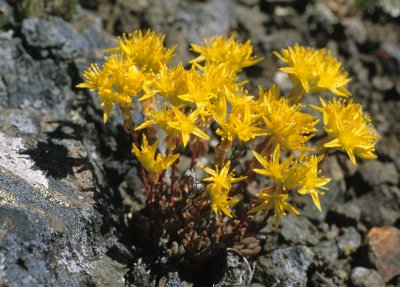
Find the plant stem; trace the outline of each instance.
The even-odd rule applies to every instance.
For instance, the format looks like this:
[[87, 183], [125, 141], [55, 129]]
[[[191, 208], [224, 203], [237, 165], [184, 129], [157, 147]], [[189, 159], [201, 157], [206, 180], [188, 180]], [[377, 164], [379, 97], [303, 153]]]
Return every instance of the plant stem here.
[[193, 145], [193, 149], [191, 157], [191, 160], [190, 169], [193, 169], [197, 163], [199, 154], [200, 144], [201, 146], [201, 141], [196, 137], [195, 136], [195, 141]]
[[[135, 130], [135, 124], [134, 124], [130, 108], [128, 108], [120, 107], [122, 115], [123, 115], [124, 121], [123, 125], [125, 130], [131, 135], [131, 138], [134, 144], [138, 147], [139, 147], [138, 138], [137, 134]], [[142, 165], [140, 165], [140, 176], [144, 187], [147, 193], [150, 194], [152, 190], [152, 188], [149, 183], [148, 178], [144, 169]]]
[[288, 96], [288, 100], [289, 100], [291, 104], [298, 104], [302, 99], [305, 93], [305, 92], [301, 84], [299, 83], [298, 83], [289, 91]]
[[[178, 178], [175, 174], [176, 170], [176, 166], [179, 161], [179, 157], [177, 160], [175, 160], [171, 167], [171, 173], [170, 180], [171, 178], [170, 195], [170, 206], [173, 206], [174, 202], [174, 196], [176, 192], [176, 183]], [[174, 153], [173, 151], [172, 154]]]
[[229, 149], [232, 145], [232, 144], [233, 143], [226, 139], [219, 143], [218, 144], [215, 149], [216, 157], [216, 163], [218, 166], [222, 166], [224, 161], [226, 160], [226, 154]]

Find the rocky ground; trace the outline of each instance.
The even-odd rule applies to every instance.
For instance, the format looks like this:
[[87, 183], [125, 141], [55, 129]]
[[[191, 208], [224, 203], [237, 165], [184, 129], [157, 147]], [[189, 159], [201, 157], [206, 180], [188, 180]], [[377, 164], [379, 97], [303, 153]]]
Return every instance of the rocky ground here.
[[[195, 1], [163, 0], [81, 1], [76, 5], [64, 9], [51, 7], [22, 9], [23, 1], [0, 1], [0, 286], [249, 286], [400, 286], [400, 196], [399, 181], [400, 159], [400, 36], [399, 32], [400, 2], [395, 0], [370, 1], [214, 0]], [[81, 80], [82, 71], [91, 63], [102, 61], [104, 48], [116, 45], [112, 35], [148, 27], [167, 35], [167, 44], [179, 43], [178, 58], [184, 62], [192, 57], [187, 50], [189, 43], [200, 43], [206, 37], [237, 32], [242, 39], [251, 39], [257, 54], [266, 60], [245, 72], [255, 85], [260, 84], [266, 87], [274, 81], [285, 87], [287, 81], [278, 70], [278, 63], [271, 52], [296, 43], [318, 47], [327, 47], [342, 60], [353, 79], [349, 86], [356, 102], [360, 102], [371, 116], [382, 138], [377, 148], [378, 159], [362, 162], [355, 167], [342, 155], [331, 156], [323, 168], [333, 179], [330, 189], [322, 199], [323, 212], [319, 213], [307, 202], [301, 202], [303, 217], [286, 216], [277, 231], [270, 227], [263, 229], [259, 237], [264, 247], [256, 261], [246, 262], [234, 252], [227, 252], [222, 264], [210, 264], [209, 273], [189, 276], [175, 268], [153, 269], [151, 263], [139, 256], [138, 247], [131, 244], [134, 235], [127, 223], [131, 213], [142, 208], [144, 201], [128, 138], [119, 124], [120, 120], [116, 114], [105, 126], [96, 96], [74, 88]]]

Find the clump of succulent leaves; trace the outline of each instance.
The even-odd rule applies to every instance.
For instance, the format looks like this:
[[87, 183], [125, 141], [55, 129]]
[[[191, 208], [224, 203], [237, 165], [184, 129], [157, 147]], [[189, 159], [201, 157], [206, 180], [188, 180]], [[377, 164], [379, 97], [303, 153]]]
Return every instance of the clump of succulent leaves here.
[[[240, 43], [235, 36], [218, 36], [204, 40], [204, 44], [191, 44], [191, 51], [198, 55], [187, 64], [167, 65], [174, 56], [175, 47], [168, 48], [163, 45], [165, 36], [151, 31], [136, 31], [118, 38], [118, 47], [106, 50], [105, 63], [100, 67], [94, 63], [84, 72], [85, 82], [77, 86], [97, 92], [104, 112], [105, 123], [116, 105], [123, 116], [123, 127], [132, 138], [132, 154], [140, 164], [140, 175], [147, 198], [145, 208], [131, 217], [139, 241], [161, 256], [182, 263], [201, 264], [228, 248], [234, 248], [244, 256], [253, 257], [261, 250], [256, 236], [258, 230], [267, 224], [267, 218], [273, 215], [274, 225], [278, 228], [282, 215], [300, 215], [299, 211], [291, 202], [291, 197], [296, 193], [310, 198], [318, 210], [321, 210], [320, 197], [329, 192], [327, 186], [331, 179], [323, 175], [318, 165], [331, 153], [337, 151], [345, 152], [355, 166], [357, 158], [375, 158], [375, 145], [379, 138], [368, 116], [363, 114], [362, 106], [354, 102], [346, 86], [350, 80], [341, 63], [325, 49], [316, 49], [295, 45], [274, 53], [283, 63], [282, 71], [288, 74], [293, 88], [284, 95], [277, 85], [258, 88], [258, 93], [252, 94], [246, 89], [247, 81], [240, 80], [239, 72], [263, 60], [253, 54], [251, 42]], [[305, 96], [321, 96], [318, 105], [302, 105]], [[134, 122], [132, 111], [143, 114], [143, 122]], [[250, 192], [248, 186], [254, 182], [258, 183], [258, 193]]]

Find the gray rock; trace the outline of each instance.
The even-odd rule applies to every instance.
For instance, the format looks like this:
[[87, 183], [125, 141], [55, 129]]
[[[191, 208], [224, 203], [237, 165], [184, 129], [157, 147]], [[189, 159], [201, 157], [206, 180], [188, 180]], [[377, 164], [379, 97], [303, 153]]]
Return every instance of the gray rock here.
[[226, 34], [235, 22], [237, 20], [230, 17], [234, 12], [233, 2], [225, 0], [219, 1], [220, 0], [189, 2], [176, 2], [172, 4], [169, 2], [152, 0], [148, 10], [144, 16], [146, 21], [157, 31], [162, 32], [167, 35], [167, 43], [171, 43], [171, 47], [174, 43], [179, 43], [176, 52], [179, 57], [179, 61], [181, 60], [185, 62], [193, 56], [186, 50], [190, 43], [194, 43], [199, 44], [203, 42], [204, 38], [208, 38], [213, 36]]
[[315, 245], [319, 240], [318, 232], [317, 229], [307, 218], [298, 216], [287, 216], [282, 219], [281, 224], [281, 228], [279, 232], [285, 241], [291, 244], [308, 244]]
[[394, 83], [393, 82], [390, 78], [385, 76], [381, 76], [381, 77], [376, 76], [372, 78], [372, 85], [379, 91], [384, 92], [390, 90], [394, 87]]
[[[378, 134], [384, 134], [388, 132], [390, 132], [390, 122], [387, 120], [385, 115], [381, 114], [374, 116], [374, 124]], [[383, 101], [384, 94], [381, 94], [382, 98], [381, 101]]]
[[335, 284], [331, 278], [329, 278], [323, 274], [320, 273], [320, 272], [316, 272], [311, 276], [310, 281], [311, 286], [328, 287], [334, 287], [339, 285]]
[[367, 39], [367, 31], [364, 26], [362, 21], [360, 19], [353, 17], [355, 18], [350, 18], [345, 21], [344, 20], [345, 31], [348, 37], [352, 38], [355, 42], [359, 44], [363, 44]]
[[257, 6], [250, 8], [243, 5], [238, 5], [235, 1], [225, 0], [196, 1], [192, 2], [182, 1], [168, 1], [150, 0], [144, 14], [144, 21], [150, 25], [155, 30], [166, 34], [166, 43], [171, 46], [178, 43], [176, 53], [178, 57], [171, 62], [176, 64], [180, 61], [185, 62], [193, 58], [193, 54], [188, 51], [187, 47], [192, 43], [198, 44], [203, 43], [204, 38], [209, 38], [218, 35], [229, 35], [230, 31], [241, 30], [246, 30], [252, 38], [254, 44], [265, 32], [264, 23], [268, 16], [260, 11]]
[[259, 0], [238, 0], [236, 1], [244, 5], [251, 6], [255, 6], [259, 4]]
[[392, 195], [389, 199], [380, 189], [377, 190], [375, 189], [353, 200], [353, 203], [360, 208], [361, 212], [360, 221], [368, 227], [377, 226], [393, 225], [400, 216], [400, 212], [398, 208], [398, 204], [396, 200], [393, 200]]
[[192, 284], [181, 280], [177, 272], [172, 272], [167, 275], [168, 276], [163, 277], [159, 280], [158, 287], [191, 287], [194, 285]]
[[[21, 178], [2, 169], [0, 175], [0, 185], [2, 201], [0, 212], [1, 224], [5, 233], [0, 240], [0, 249], [4, 251], [6, 273], [3, 279], [15, 286], [28, 286], [24, 283], [30, 282], [34, 285], [53, 286], [65, 285], [77, 286], [79, 281], [77, 274], [82, 270], [83, 254], [88, 252], [86, 234], [79, 231], [94, 218], [92, 213], [86, 220], [76, 209], [75, 196], [65, 196], [62, 192], [68, 193], [68, 189], [65, 185], [64, 190], [55, 191], [54, 186], [52, 190], [43, 187], [35, 188]], [[57, 280], [53, 270], [58, 269]], [[58, 238], [54, 243], [48, 240]]]
[[311, 5], [312, 4], [308, 5], [307, 6], [305, 13], [305, 17], [306, 17], [312, 20], [312, 24], [310, 28], [315, 29], [317, 24], [319, 24], [323, 26], [328, 32], [333, 32], [333, 26], [338, 23], [339, 19], [338, 18], [329, 7], [322, 2], [318, 2], [318, 3]]
[[83, 13], [70, 25], [73, 25], [73, 29], [78, 33], [78, 38], [82, 37], [86, 40], [81, 43], [89, 45], [84, 49], [88, 52], [83, 56], [86, 58], [81, 58], [79, 62], [75, 61], [76, 64], [79, 63], [82, 65], [79, 70], [80, 72], [87, 68], [86, 64], [93, 62], [103, 60], [104, 54], [104, 49], [117, 46], [117, 42], [114, 36], [111, 35], [104, 32], [103, 27], [103, 20], [99, 17], [95, 15], [88, 13]]
[[349, 225], [356, 226], [361, 216], [361, 210], [359, 206], [353, 202], [346, 202], [346, 203], [335, 205], [328, 213], [328, 221], [333, 222], [341, 226], [347, 226]]
[[378, 185], [382, 183], [390, 183], [396, 186], [399, 182], [399, 176], [396, 167], [394, 163], [384, 163], [380, 161], [376, 160], [368, 160], [361, 165], [360, 171], [361, 175], [365, 182], [372, 186]]
[[232, 18], [236, 19], [236, 21], [231, 21], [233, 28], [238, 29], [242, 29], [242, 27], [250, 34], [250, 38], [253, 40], [253, 44], [257, 43], [258, 39], [265, 35], [265, 28], [264, 24], [268, 18], [268, 14], [262, 13], [258, 7], [249, 8], [243, 5], [233, 5], [233, 13]]
[[130, 10], [131, 11], [133, 11], [137, 13], [142, 11], [147, 8], [150, 3], [146, 1], [138, 1], [126, 0], [122, 0], [121, 3], [122, 7], [123, 7]]
[[311, 269], [308, 273], [309, 277], [307, 284], [307, 286], [321, 286], [325, 287], [342, 286], [348, 286], [349, 277], [348, 273], [350, 269], [350, 267], [346, 261], [342, 262], [339, 260], [335, 263], [324, 260], [326, 259], [321, 258], [316, 255]]
[[339, 253], [338, 248], [335, 242], [333, 241], [320, 241], [319, 243], [311, 248], [314, 254], [320, 256], [325, 260], [329, 262], [334, 262], [338, 259]]
[[343, 254], [347, 256], [353, 253], [360, 247], [361, 243], [361, 236], [354, 227], [347, 227], [349, 228], [345, 228], [341, 229], [342, 233], [339, 237], [338, 242], [337, 240], [337, 245], [341, 254]]
[[14, 15], [13, 7], [12, 7], [4, 0], [0, 0], [0, 28], [1, 28], [6, 25], [12, 23], [14, 23], [14, 18], [13, 13]]
[[38, 49], [42, 52], [41, 55], [44, 59], [50, 55], [46, 52], [49, 52], [56, 58], [67, 59], [72, 59], [87, 54], [89, 49], [87, 40], [84, 36], [79, 34], [72, 26], [59, 17], [53, 17], [49, 19], [33, 18], [28, 18], [23, 21], [21, 31], [27, 43], [30, 47]]
[[338, 234], [339, 236], [339, 231], [338, 227], [334, 224], [330, 226], [330, 229], [323, 235], [329, 240], [331, 240], [337, 238]]
[[307, 271], [313, 259], [313, 253], [309, 248], [302, 246], [298, 246], [296, 247], [292, 247], [280, 249], [277, 249], [266, 255], [259, 258], [254, 279], [255, 283], [263, 283], [267, 286], [306, 286], [307, 282]]
[[226, 264], [226, 269], [221, 279], [212, 286], [219, 287], [230, 286], [234, 286], [243, 287], [248, 286], [249, 281], [251, 280], [250, 275], [251, 277], [251, 269], [253, 268], [247, 260], [248, 259], [244, 260], [244, 257], [240, 257], [237, 253], [229, 249], [227, 253]]
[[[87, 268], [88, 278], [83, 274], [79, 274], [80, 282], [80, 286], [112, 286], [121, 287], [126, 286], [125, 281], [125, 274], [127, 270], [127, 266], [116, 261], [107, 256], [105, 256], [98, 260], [91, 260]], [[89, 280], [84, 285], [82, 281], [85, 280]]]
[[380, 287], [385, 286], [384, 282], [382, 278], [376, 270], [364, 268], [365, 267], [356, 267], [352, 270], [351, 277], [351, 281], [354, 286], [359, 287]]
[[391, 16], [395, 18], [400, 16], [400, 1], [398, 0], [383, 0], [378, 2], [379, 4], [383, 9], [383, 10]]
[[259, 41], [263, 50], [266, 54], [272, 53], [274, 51], [279, 51], [283, 48], [288, 48], [286, 47], [292, 46], [296, 43], [302, 43], [302, 39], [300, 34], [298, 31], [294, 30], [279, 30], [279, 32], [275, 32], [270, 34], [264, 35]]
[[[0, 286], [124, 286], [126, 266], [108, 257], [107, 250], [119, 239], [101, 230], [104, 221], [110, 221], [111, 215], [104, 218], [94, 206], [102, 207], [101, 198], [106, 196], [104, 172], [99, 164], [100, 160], [96, 153], [99, 140], [92, 141], [98, 132], [77, 123], [93, 109], [88, 99], [84, 111], [80, 114], [76, 112], [76, 95], [70, 84], [77, 78], [74, 58], [94, 52], [89, 43], [71, 25], [58, 18], [48, 20], [31, 18], [24, 21], [22, 30], [26, 43], [11, 33], [0, 33], [0, 61], [2, 65], [0, 72], [0, 248]], [[119, 260], [112, 248], [110, 254]], [[113, 210], [107, 202], [108, 211]]]
[[350, 65], [351, 65], [355, 75], [357, 76], [358, 82], [354, 84], [355, 89], [360, 90], [362, 91], [358, 93], [358, 97], [362, 97], [370, 93], [369, 85], [370, 81], [369, 76], [369, 71], [362, 62], [358, 59], [353, 58], [350, 63]]
[[399, 63], [400, 63], [400, 47], [398, 43], [396, 42], [390, 42], [386, 41], [381, 44], [382, 49], [385, 51]]
[[148, 270], [147, 266], [144, 264], [140, 262], [141, 263], [135, 263], [132, 269], [129, 273], [131, 278], [130, 281], [134, 286], [143, 286], [154, 287], [155, 285], [154, 279], [153, 281], [151, 281], [150, 274], [150, 270]]
[[286, 92], [290, 90], [292, 87], [292, 85], [288, 76], [288, 74], [278, 70], [275, 74], [273, 78], [274, 82], [279, 86], [281, 90]]
[[50, 114], [57, 115], [65, 112], [68, 99], [70, 100], [74, 95], [70, 88], [71, 84], [71, 80], [69, 76], [66, 77], [68, 68], [67, 63], [62, 62], [57, 64], [51, 59], [47, 59], [40, 61], [35, 61], [30, 55], [26, 53], [19, 38], [12, 38], [12, 35], [4, 33], [0, 35], [0, 61], [2, 65], [0, 72], [0, 76], [7, 88], [6, 93], [3, 94], [3, 98], [0, 102], [6, 104], [11, 108], [20, 108], [30, 110], [46, 109]]
[[[389, 130], [390, 130], [387, 136], [382, 138], [379, 142], [377, 147], [385, 157], [389, 158], [391, 161], [395, 163], [397, 169], [400, 170], [400, 144], [396, 131], [392, 131], [392, 126], [388, 120], [387, 119], [387, 115], [380, 115], [386, 119], [389, 126]], [[399, 93], [400, 95], [400, 91], [399, 89]]]

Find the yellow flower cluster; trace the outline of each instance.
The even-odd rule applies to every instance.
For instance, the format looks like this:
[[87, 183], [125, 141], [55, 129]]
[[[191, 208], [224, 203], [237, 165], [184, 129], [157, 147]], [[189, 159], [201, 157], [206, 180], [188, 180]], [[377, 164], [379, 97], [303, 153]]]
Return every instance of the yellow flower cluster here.
[[253, 48], [249, 40], [242, 44], [237, 41], [233, 35], [228, 39], [224, 36], [219, 36], [204, 41], [204, 46], [193, 44], [191, 46], [193, 52], [200, 54], [197, 58], [193, 59], [190, 63], [199, 63], [205, 61], [210, 64], [224, 64], [231, 70], [235, 72], [242, 70], [242, 68], [248, 67], [254, 65], [262, 60], [262, 58], [252, 56]]
[[[314, 155], [307, 157], [303, 154], [295, 160], [293, 154], [280, 163], [280, 145], [278, 144], [269, 159], [265, 158], [254, 150], [253, 153], [258, 162], [262, 165], [263, 169], [253, 169], [254, 172], [268, 177], [272, 179], [274, 183], [273, 188], [264, 189], [257, 195], [260, 199], [260, 204], [249, 211], [251, 213], [261, 210], [261, 206], [267, 207], [267, 211], [273, 207], [275, 211], [275, 222], [276, 228], [279, 224], [281, 214], [285, 215], [285, 209], [295, 214], [300, 214], [297, 210], [284, 200], [288, 197], [287, 191], [296, 190], [300, 194], [310, 194], [315, 206], [321, 211], [319, 195], [324, 193], [320, 189], [326, 189], [325, 185], [330, 182], [330, 178], [319, 177], [318, 163], [322, 160], [323, 156], [318, 157]], [[275, 206], [278, 204], [282, 206]]]
[[230, 170], [230, 160], [221, 169], [216, 165], [214, 170], [208, 167], [203, 167], [204, 171], [211, 175], [210, 177], [203, 179], [204, 182], [212, 182], [206, 186], [209, 193], [211, 204], [211, 209], [217, 214], [221, 214], [221, 210], [227, 217], [232, 217], [231, 213], [229, 212], [229, 208], [235, 205], [238, 201], [228, 197], [232, 184], [240, 181], [245, 179], [247, 177], [242, 177], [234, 178], [233, 170], [231, 173]]
[[346, 103], [340, 100], [335, 99], [327, 104], [321, 99], [320, 99], [322, 107], [313, 107], [321, 112], [322, 112], [325, 129], [329, 136], [329, 142], [325, 143], [325, 147], [338, 149], [346, 152], [353, 163], [356, 164], [356, 160], [355, 156], [362, 158], [376, 158], [375, 151], [375, 144], [380, 137], [376, 135], [375, 130], [371, 123], [371, 120], [369, 116], [363, 116], [362, 112], [362, 108], [360, 104], [355, 104], [351, 101]]
[[291, 105], [289, 101], [279, 95], [279, 89], [277, 86], [273, 85], [271, 89], [267, 92], [260, 90], [259, 93], [259, 107], [263, 115], [263, 119], [267, 133], [271, 136], [271, 141], [275, 144], [280, 144], [285, 150], [305, 150], [309, 149], [304, 145], [314, 135], [311, 133], [316, 131], [315, 126], [319, 121], [309, 114], [303, 113], [301, 112], [302, 106], [298, 104]]
[[145, 135], [143, 135], [143, 142], [141, 146], [141, 151], [134, 143], [132, 149], [132, 150], [135, 155], [138, 159], [143, 167], [149, 172], [160, 173], [171, 165], [179, 156], [179, 154], [174, 155], [166, 157], [165, 155], [157, 154], [157, 156], [155, 159], [155, 155], [157, 151], [159, 140], [156, 140], [153, 145], [149, 146], [147, 139]]
[[294, 85], [302, 84], [301, 85], [305, 92], [310, 93], [329, 90], [336, 95], [346, 97], [352, 94], [344, 87], [350, 80], [346, 72], [343, 71], [341, 63], [334, 58], [332, 58], [330, 52], [325, 49], [316, 50], [312, 48], [304, 47], [297, 44], [292, 47], [282, 50], [282, 54], [275, 52], [274, 54], [285, 63], [289, 66], [280, 69], [289, 74], [291, 80]]
[[176, 47], [166, 48], [164, 46], [165, 35], [158, 35], [153, 32], [147, 31], [144, 36], [141, 31], [137, 30], [131, 34], [125, 35], [118, 39], [119, 43], [119, 47], [115, 48], [107, 49], [106, 52], [113, 53], [121, 53], [126, 58], [138, 66], [143, 68], [148, 71], [158, 72], [165, 64], [175, 56], [173, 53]]
[[[252, 55], [254, 49], [249, 41], [241, 45], [234, 37], [220, 36], [205, 40], [203, 45], [192, 44], [192, 51], [200, 55], [191, 61], [191, 67], [186, 69], [182, 63], [175, 67], [167, 65], [175, 48], [165, 48], [164, 37], [148, 30], [144, 35], [138, 30], [132, 34], [119, 38], [119, 47], [107, 50], [111, 55], [105, 58], [105, 64], [100, 68], [94, 63], [83, 73], [87, 81], [77, 86], [97, 91], [104, 110], [104, 122], [107, 120], [114, 105], [118, 104], [124, 117], [124, 125], [134, 138], [133, 153], [150, 176], [150, 183], [162, 189], [165, 180], [158, 183], [168, 167], [172, 166], [171, 185], [171, 198], [177, 187], [175, 170], [180, 152], [189, 147], [192, 160], [191, 167], [195, 168], [198, 158], [204, 153], [215, 152], [215, 169], [202, 167], [210, 176], [203, 180], [206, 185], [206, 195], [211, 210], [216, 214], [232, 217], [232, 209], [238, 201], [233, 195], [245, 190], [246, 185], [258, 174], [269, 178], [269, 184], [257, 194], [257, 200], [250, 203], [249, 213], [274, 211], [275, 225], [279, 225], [281, 216], [287, 213], [299, 214], [298, 210], [287, 201], [291, 192], [310, 196], [316, 207], [321, 210], [319, 195], [323, 194], [330, 179], [322, 176], [318, 165], [328, 152], [338, 150], [345, 151], [355, 165], [355, 157], [366, 158], [375, 158], [375, 143], [379, 139], [369, 117], [363, 116], [361, 106], [345, 99], [337, 100], [335, 96], [347, 97], [351, 95], [345, 86], [350, 81], [340, 62], [333, 58], [326, 49], [317, 50], [297, 45], [274, 54], [288, 66], [280, 69], [288, 74], [293, 86], [288, 95], [282, 95], [278, 87], [273, 84], [267, 91], [259, 87], [257, 95], [253, 95], [238, 78], [238, 74], [242, 69], [258, 63], [262, 59]], [[321, 106], [312, 106], [320, 112], [326, 136], [319, 144], [309, 142], [317, 131], [318, 117], [307, 113], [300, 101], [306, 93], [328, 92], [334, 93], [334, 98], [327, 103], [321, 100]], [[232, 147], [242, 146], [245, 142], [255, 157], [247, 163], [250, 168], [244, 176], [234, 177], [230, 163], [243, 161], [232, 152]], [[140, 123], [133, 123], [131, 109], [143, 112], [144, 120]], [[218, 142], [213, 151], [208, 151], [208, 142], [211, 138]], [[141, 148], [137, 142], [138, 134], [143, 134]], [[232, 193], [232, 186], [239, 182], [240, 186]], [[156, 153], [161, 149], [165, 154]], [[159, 145], [162, 138], [164, 143]]]
[[83, 88], [88, 88], [97, 91], [104, 111], [104, 123], [108, 120], [109, 116], [114, 105], [117, 104], [121, 107], [130, 109], [132, 101], [132, 96], [136, 95], [146, 89], [146, 84], [150, 77], [143, 70], [138, 68], [133, 62], [122, 55], [113, 55], [109, 57], [105, 57], [106, 62], [101, 70], [94, 63], [84, 74], [84, 76], [88, 81], [80, 84], [76, 87]]

